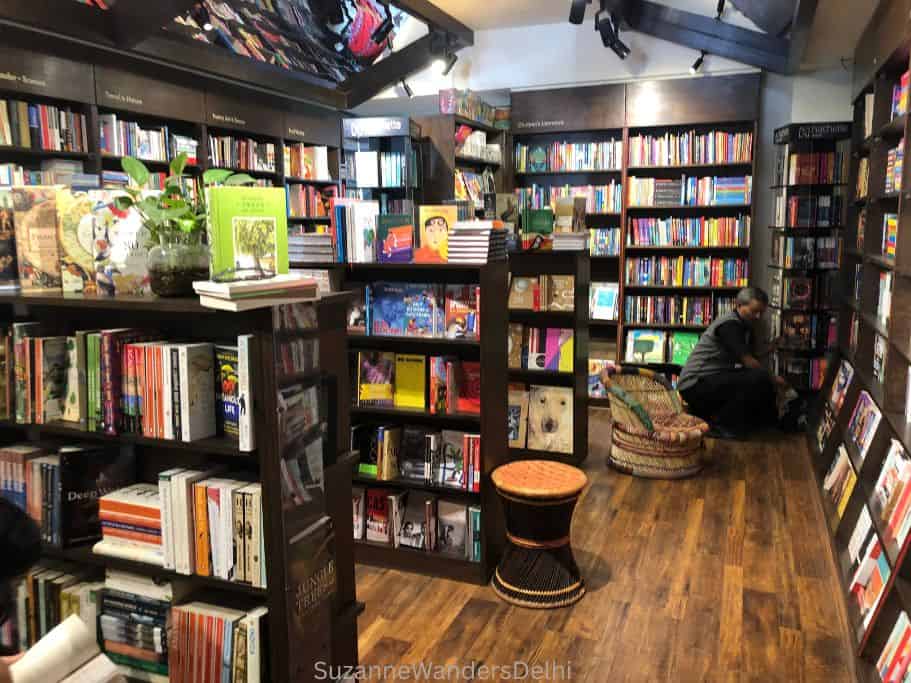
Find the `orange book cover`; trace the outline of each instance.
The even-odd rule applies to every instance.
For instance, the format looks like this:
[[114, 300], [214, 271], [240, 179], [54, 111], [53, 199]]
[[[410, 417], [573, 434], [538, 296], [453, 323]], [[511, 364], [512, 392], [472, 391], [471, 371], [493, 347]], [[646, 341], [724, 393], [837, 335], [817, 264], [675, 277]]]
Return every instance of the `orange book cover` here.
[[212, 616], [212, 628], [214, 631], [213, 638], [215, 646], [212, 659], [213, 669], [213, 683], [220, 683], [220, 676], [224, 643], [224, 628], [223, 621], [217, 617]]
[[194, 525], [196, 545], [196, 574], [203, 576], [211, 576], [211, 569], [209, 551], [209, 537], [207, 513], [207, 488], [205, 480], [194, 485], [194, 498], [195, 504]]
[[102, 499], [99, 500], [99, 511], [103, 513], [119, 513], [156, 520], [160, 522], [160, 509], [118, 501]]
[[106, 537], [113, 537], [120, 538], [160, 547], [161, 545], [161, 537], [152, 534], [148, 534], [136, 531], [110, 527], [103, 527], [103, 535]]
[[99, 518], [102, 522], [106, 521], [124, 524], [140, 526], [152, 529], [161, 529], [161, 524], [160, 520], [152, 519], [148, 517], [141, 517], [133, 515], [106, 511], [99, 511]]
[[149, 347], [144, 345], [140, 359], [140, 371], [138, 383], [139, 387], [141, 416], [143, 436], [152, 436], [152, 428], [149, 409], [150, 395], [148, 384], [149, 365], [150, 359]]

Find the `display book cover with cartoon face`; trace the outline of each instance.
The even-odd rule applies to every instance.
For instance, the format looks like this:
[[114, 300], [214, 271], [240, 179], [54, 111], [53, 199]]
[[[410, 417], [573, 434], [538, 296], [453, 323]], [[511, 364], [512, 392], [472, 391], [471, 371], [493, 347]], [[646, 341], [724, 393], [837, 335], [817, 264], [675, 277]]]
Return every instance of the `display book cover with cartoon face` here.
[[573, 450], [573, 392], [571, 388], [563, 387], [537, 386], [530, 386], [527, 433], [527, 445], [529, 449], [571, 454]]
[[413, 263], [448, 263], [448, 240], [449, 232], [458, 219], [458, 207], [453, 205], [425, 205], [418, 208], [419, 247], [413, 251]]

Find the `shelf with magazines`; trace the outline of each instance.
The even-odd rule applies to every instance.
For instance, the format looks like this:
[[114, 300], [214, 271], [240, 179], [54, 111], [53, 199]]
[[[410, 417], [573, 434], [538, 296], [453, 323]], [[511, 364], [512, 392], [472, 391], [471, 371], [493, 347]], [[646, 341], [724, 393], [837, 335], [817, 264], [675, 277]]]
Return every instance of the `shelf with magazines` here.
[[[898, 491], [906, 490], [911, 439], [909, 380], [911, 324], [909, 283], [899, 275], [911, 254], [909, 216], [901, 185], [903, 158], [907, 151], [908, 37], [900, 47], [868, 73], [858, 65], [854, 82], [862, 84], [854, 101], [854, 116], [847, 134], [853, 149], [842, 233], [847, 266], [841, 269], [838, 339], [839, 353], [832, 358], [811, 432], [814, 437], [814, 465], [830, 525], [833, 555], [844, 584], [845, 599], [855, 637], [856, 666], [863, 680], [879, 680], [876, 670], [889, 671], [895, 665], [897, 644], [911, 632], [907, 619], [911, 603], [908, 587], [911, 570], [906, 558], [909, 545], [907, 505], [899, 503]], [[874, 30], [858, 47], [858, 55], [866, 48], [862, 43], [879, 39]]]
[[[359, 460], [354, 495], [356, 561], [480, 584], [487, 582], [502, 552], [505, 531], [490, 473], [508, 460], [507, 433], [506, 297], [508, 269], [505, 261], [477, 265], [458, 264], [354, 263], [345, 268], [345, 288], [354, 292], [354, 305], [348, 317], [348, 358], [354, 388], [345, 397], [351, 407], [350, 449]], [[428, 522], [440, 533], [426, 531]]]
[[[347, 366], [345, 339], [346, 294], [246, 311], [243, 316], [201, 308], [198, 300], [63, 294], [59, 289], [2, 296], [0, 310], [5, 322], [0, 344], [7, 370], [0, 428], [4, 441], [0, 462], [22, 462], [19, 502], [39, 523], [44, 544], [41, 566], [78, 574], [82, 581], [113, 581], [115, 570], [184, 595], [199, 595], [216, 606], [266, 607], [269, 638], [260, 644], [271, 671], [292, 671], [295, 662], [318, 659], [331, 650], [335, 662], [356, 663], [354, 555], [349, 504], [353, 464], [337, 435], [348, 433]], [[320, 635], [304, 646], [288, 639], [288, 626], [298, 619], [295, 599], [280, 587], [307, 583], [327, 570], [334, 574], [333, 589], [313, 596], [322, 609], [305, 617], [320, 622]], [[285, 345], [303, 339], [316, 342], [294, 360], [308, 366], [289, 373]], [[107, 614], [104, 599], [98, 599], [98, 615]], [[114, 313], [121, 328], [108, 330]], [[4, 482], [3, 496], [14, 491]], [[104, 402], [105, 391], [117, 400]]]
[[[589, 254], [584, 251], [559, 252], [515, 252], [510, 255], [510, 286], [508, 299], [510, 410], [528, 408], [528, 429], [520, 429], [510, 437], [510, 451], [515, 458], [525, 449], [540, 451], [539, 456], [579, 464], [587, 457], [588, 412], [587, 407], [591, 268]], [[554, 435], [541, 434], [533, 425], [538, 403], [567, 407], [560, 422], [560, 432]], [[617, 329], [602, 327], [597, 332], [611, 336]]]

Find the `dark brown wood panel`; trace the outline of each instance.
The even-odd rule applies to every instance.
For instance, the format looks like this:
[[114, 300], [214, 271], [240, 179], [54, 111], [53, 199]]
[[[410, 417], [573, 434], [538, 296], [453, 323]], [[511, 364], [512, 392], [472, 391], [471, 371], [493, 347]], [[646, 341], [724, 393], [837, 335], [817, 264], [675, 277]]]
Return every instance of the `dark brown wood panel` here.
[[863, 91], [890, 56], [906, 38], [911, 30], [909, 19], [911, 15], [911, 0], [883, 0], [878, 6], [857, 45], [854, 56], [853, 93], [855, 97]]
[[290, 141], [305, 142], [310, 144], [341, 147], [341, 117], [339, 113], [321, 109], [301, 107], [286, 111], [284, 115], [284, 130], [281, 136]]
[[693, 125], [755, 120], [759, 115], [760, 74], [755, 74], [632, 82], [627, 85], [626, 108], [626, 124], [630, 127]]
[[573, 548], [589, 593], [572, 608], [549, 611], [526, 610], [504, 604], [487, 588], [358, 565], [358, 594], [367, 606], [359, 621], [361, 663], [468, 662], [508, 665], [514, 662], [572, 664], [563, 679], [582, 682], [725, 681], [849, 682], [856, 680], [838, 579], [828, 558], [827, 533], [804, 438], [765, 434], [750, 442], [709, 442], [709, 467], [696, 478], [679, 481], [655, 481], [624, 476], [605, 467], [604, 457], [609, 438], [606, 411], [593, 411], [590, 432], [591, 454], [584, 467], [591, 483], [578, 506], [573, 526]]
[[617, 84], [541, 91], [514, 92], [511, 97], [511, 129], [513, 134], [524, 134], [623, 128], [626, 102], [627, 85]]
[[204, 119], [204, 93], [200, 91], [149, 78], [128, 72], [101, 66], [95, 66], [95, 95], [99, 108], [130, 111], [139, 114], [201, 123]]
[[224, 96], [211, 92], [205, 92], [205, 123], [212, 128], [229, 129], [252, 134], [279, 138], [283, 136], [284, 130], [284, 114], [280, 111], [263, 106], [258, 100], [254, 99], [243, 100]]
[[94, 101], [93, 73], [91, 65], [6, 46], [0, 46], [0, 90], [73, 101], [90, 103]]

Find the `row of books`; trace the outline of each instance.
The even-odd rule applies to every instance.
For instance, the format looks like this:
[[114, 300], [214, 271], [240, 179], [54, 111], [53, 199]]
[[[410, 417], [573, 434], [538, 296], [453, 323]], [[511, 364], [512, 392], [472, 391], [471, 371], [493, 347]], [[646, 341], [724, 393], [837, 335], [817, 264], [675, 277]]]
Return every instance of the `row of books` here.
[[411, 336], [459, 339], [478, 339], [480, 334], [479, 310], [480, 287], [476, 285], [444, 285], [432, 283], [410, 283], [376, 282], [355, 291], [355, 298], [349, 313], [348, 333], [382, 336]]
[[828, 367], [828, 361], [825, 357], [810, 358], [775, 351], [770, 356], [770, 372], [785, 379], [793, 388], [813, 391], [817, 391], [821, 389], [825, 379]]
[[626, 282], [630, 285], [650, 286], [727, 287], [742, 287], [748, 285], [749, 273], [749, 259], [693, 256], [650, 256], [648, 257], [635, 257], [626, 259]]
[[247, 138], [238, 138], [231, 136], [225, 136], [209, 135], [208, 144], [209, 163], [211, 167], [225, 167], [250, 171], [267, 172], [276, 172], [276, 153], [275, 144], [262, 142]]
[[284, 174], [289, 177], [311, 180], [332, 180], [328, 165], [328, 148], [324, 146], [309, 146], [302, 143], [285, 143], [283, 150]]
[[622, 237], [620, 228], [590, 228], [589, 254], [594, 257], [603, 256], [619, 256]]
[[898, 82], [893, 85], [890, 112], [890, 120], [907, 113], [908, 109], [909, 84], [911, 84], [911, 73], [905, 71], [900, 77]]
[[46, 151], [88, 152], [85, 115], [69, 108], [42, 104], [33, 104], [18, 100], [0, 99], [0, 146], [14, 146]]
[[508, 423], [508, 447], [555, 453], [572, 454], [574, 445], [573, 414], [574, 399], [572, 388], [534, 385], [527, 386], [520, 383], [510, 383], [508, 390], [507, 415]]
[[839, 268], [841, 263], [841, 254], [842, 241], [840, 237], [792, 237], [779, 234], [772, 234], [771, 263], [787, 269]]
[[[408, 152], [398, 152], [356, 151], [349, 158], [348, 176], [354, 179], [358, 189], [416, 187], [418, 181], [416, 153], [412, 150]], [[350, 167], [353, 162], [353, 169]]]
[[516, 193], [519, 206], [534, 209], [555, 208], [558, 197], [586, 197], [586, 212], [590, 214], [601, 214], [620, 213], [622, 208], [622, 184], [613, 181], [606, 185], [589, 185], [583, 186], [557, 185], [545, 186], [533, 184], [529, 187], [517, 188]]
[[546, 145], [517, 143], [515, 147], [515, 170], [519, 173], [540, 173], [553, 172], [619, 170], [622, 165], [622, 140], [616, 139], [608, 141], [581, 143], [555, 142]]
[[799, 311], [784, 311], [774, 308], [770, 312], [769, 326], [771, 339], [780, 339], [779, 348], [786, 350], [825, 350], [837, 347], [838, 319], [837, 313], [831, 312], [811, 313]]
[[487, 133], [482, 130], [475, 130], [470, 126], [462, 124], [457, 124], [454, 135], [456, 156], [467, 156], [497, 164], [502, 161], [502, 150], [500, 144], [488, 142]]
[[650, 324], [708, 326], [713, 319], [714, 303], [712, 296], [652, 296], [632, 295], [625, 297], [624, 305], [624, 319], [626, 323], [637, 324]]
[[[881, 253], [883, 257], [891, 260], [895, 259], [897, 244], [898, 220], [898, 215], [893, 213], [887, 213], [883, 215], [883, 230], [881, 248]], [[860, 249], [864, 249], [861, 243]]]
[[404, 547], [438, 554], [449, 557], [477, 562], [481, 562], [481, 508], [439, 498], [431, 493], [416, 491], [393, 491], [384, 489], [353, 487], [352, 494], [354, 533], [355, 539], [397, 547]]
[[288, 183], [286, 187], [289, 217], [329, 217], [329, 202], [334, 193], [334, 188], [331, 188], [326, 192], [312, 185], [296, 183]]
[[480, 363], [447, 356], [428, 356], [417, 354], [403, 354], [391, 352], [363, 351], [357, 354], [357, 384], [356, 405], [362, 407], [392, 407], [431, 412], [429, 414], [480, 413], [481, 402], [480, 391]]
[[675, 331], [670, 333], [661, 330], [643, 329], [627, 330], [624, 358], [626, 362], [637, 364], [662, 364], [667, 363], [683, 366], [699, 339], [700, 333]]
[[358, 472], [360, 476], [381, 481], [408, 481], [436, 487], [475, 492], [480, 491], [481, 471], [481, 438], [479, 434], [453, 430], [434, 430], [411, 425], [389, 425], [362, 423], [351, 427], [350, 449], [359, 456]]
[[99, 187], [98, 175], [94, 173], [85, 173], [83, 162], [76, 160], [54, 159], [43, 159], [38, 168], [27, 168], [15, 163], [0, 163], [0, 186], [4, 187], [30, 185], [66, 185], [85, 190]]
[[835, 151], [790, 153], [787, 161], [788, 165], [782, 184], [789, 185], [818, 184], [837, 184], [847, 182], [848, 174], [847, 162], [850, 157], [849, 153], [841, 149]]
[[775, 194], [774, 215], [774, 225], [780, 227], [810, 228], [838, 226], [842, 224], [844, 208], [843, 195], [836, 191], [830, 194], [807, 196], [788, 196], [782, 191]]
[[469, 201], [475, 209], [484, 209], [485, 195], [495, 193], [495, 181], [492, 171], [488, 168], [480, 172], [456, 168], [454, 172], [454, 199], [464, 201]]
[[740, 132], [710, 131], [703, 134], [693, 130], [680, 133], [667, 132], [663, 135], [632, 135], [629, 140], [629, 166], [669, 166], [734, 163], [747, 163], [752, 161], [753, 136], [751, 132]]
[[[821, 306], [828, 303], [828, 286], [829, 280], [821, 277], [817, 278], [801, 275], [782, 274], [780, 270], [772, 269], [770, 276], [770, 304], [777, 307], [789, 309], [803, 310], [812, 309], [818, 300]], [[837, 272], [831, 274], [837, 277]]]
[[614, 321], [618, 319], [619, 315], [619, 284], [616, 282], [600, 282], [594, 281], [590, 283], [589, 298], [589, 314], [591, 320], [601, 320]]
[[507, 304], [510, 310], [540, 311], [569, 312], [574, 310], [574, 288], [575, 279], [573, 275], [511, 276], [510, 280]]
[[508, 323], [508, 368], [572, 373], [574, 365], [574, 331], [568, 328], [549, 328], [529, 326], [518, 323]]
[[[240, 335], [235, 345], [215, 345], [211, 343], [167, 343], [150, 332], [131, 328], [79, 331], [70, 336], [41, 336], [40, 322], [18, 322], [2, 340], [10, 373], [0, 379], [5, 386], [3, 403], [8, 416], [20, 423], [45, 423], [62, 420], [89, 431], [103, 431], [108, 434], [133, 433], [153, 438], [192, 441], [221, 434], [238, 441], [239, 450], [254, 450], [252, 413], [239, 408], [251, 401], [251, 335]], [[314, 364], [313, 358], [291, 366]]]
[[667, 218], [631, 218], [628, 239], [628, 245], [645, 246], [705, 246], [710, 247], [749, 246], [750, 242], [751, 216], [740, 214], [736, 216], [721, 217]]
[[752, 176], [730, 177], [688, 177], [683, 175], [678, 179], [628, 177], [628, 196], [629, 206], [638, 207], [739, 205], [751, 204]]
[[904, 146], [905, 142], [903, 137], [899, 142], [896, 147], [890, 149], [887, 154], [887, 159], [884, 190], [885, 193], [896, 193], [901, 191], [902, 187], [903, 163]]
[[122, 120], [115, 114], [104, 114], [99, 116], [99, 147], [102, 154], [117, 156], [130, 156], [144, 160], [167, 162], [182, 152], [186, 152], [188, 157], [187, 164], [196, 164], [198, 143], [194, 138], [171, 133], [167, 125], [145, 127], [134, 121]]

